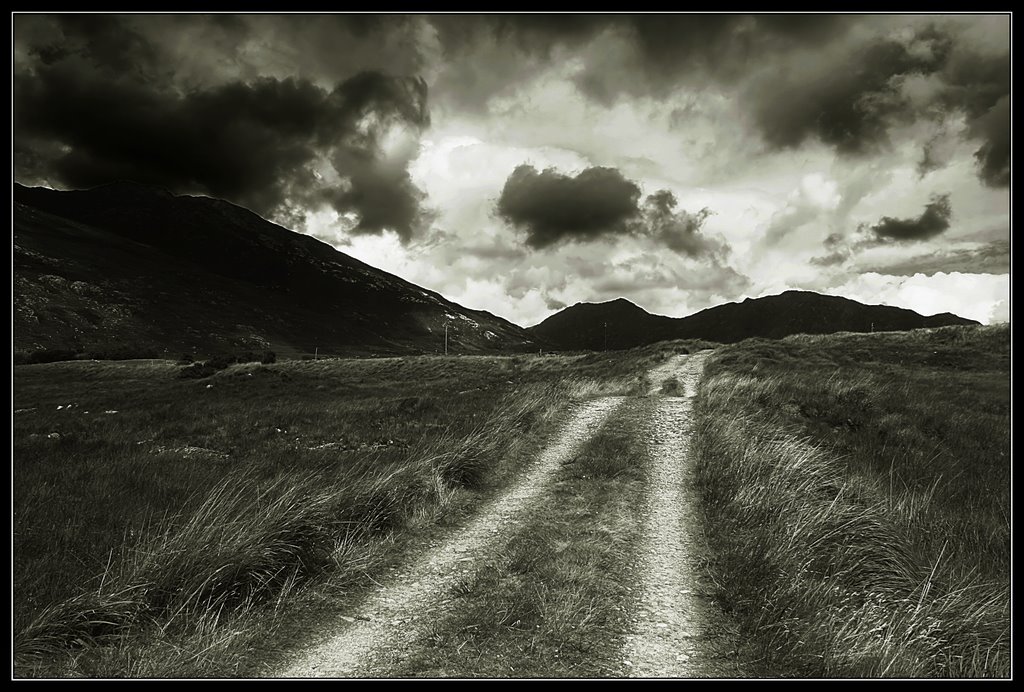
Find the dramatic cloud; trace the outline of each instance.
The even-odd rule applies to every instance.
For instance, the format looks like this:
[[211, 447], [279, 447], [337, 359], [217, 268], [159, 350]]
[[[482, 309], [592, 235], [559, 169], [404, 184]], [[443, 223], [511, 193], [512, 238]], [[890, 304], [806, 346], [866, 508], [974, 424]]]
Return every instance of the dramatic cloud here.
[[339, 213], [353, 215], [353, 232], [378, 232], [389, 228], [408, 240], [421, 222], [423, 194], [412, 184], [406, 168], [417, 153], [419, 134], [429, 123], [426, 85], [422, 80], [362, 71], [327, 91], [305, 79], [264, 77], [184, 91], [149, 74], [156, 70], [153, 46], [114, 18], [73, 17], [59, 22], [75, 38], [65, 50], [45, 43], [32, 49], [40, 58], [31, 71], [23, 71], [15, 76], [15, 126], [20, 134], [14, 174], [66, 187], [88, 187], [119, 179], [158, 184], [180, 192], [198, 192], [232, 200], [266, 216], [296, 222], [306, 210], [328, 203]]
[[717, 250], [724, 249], [722, 244], [714, 242], [700, 232], [705, 220], [713, 213], [705, 207], [693, 215], [685, 210], [675, 211], [677, 200], [674, 194], [667, 190], [661, 190], [647, 197], [642, 212], [641, 222], [637, 227], [638, 233], [652, 238], [675, 252], [696, 257]]
[[1010, 182], [1010, 135], [1011, 129], [1009, 96], [1003, 96], [991, 109], [972, 123], [972, 132], [985, 141], [975, 155], [980, 165], [980, 177], [989, 185], [996, 187], [1007, 187]]
[[907, 104], [899, 90], [900, 80], [912, 74], [927, 74], [936, 71], [949, 53], [950, 39], [938, 32], [926, 31], [911, 41], [883, 40], [858, 47], [834, 62], [812, 65], [812, 69], [761, 82], [753, 91], [756, 121], [768, 143], [775, 148], [794, 147], [814, 136], [844, 154], [861, 153], [887, 141], [888, 128], [893, 120], [906, 115]]
[[[777, 149], [797, 148], [809, 139], [822, 142], [843, 155], [862, 155], [889, 147], [893, 129], [920, 121], [940, 121], [952, 112], [967, 120], [966, 136], [983, 144], [978, 151], [979, 176], [990, 185], [1007, 185], [1009, 160], [1006, 145], [1008, 108], [996, 107], [1000, 99], [1009, 95], [1009, 54], [968, 38], [954, 17], [905, 17], [899, 30], [863, 30], [871, 21], [844, 15], [744, 15], [740, 14], [592, 15], [502, 15], [433, 17], [441, 44], [450, 63], [440, 76], [446, 89], [458, 94], [459, 103], [483, 110], [491, 97], [509, 92], [510, 82], [530, 79], [549, 65], [573, 53], [581, 60], [573, 81], [583, 94], [608, 106], [624, 97], [670, 98], [682, 89], [736, 88], [739, 108], [750, 115], [769, 147]], [[935, 142], [921, 142], [923, 172], [937, 167]]]
[[931, 238], [940, 234], [949, 228], [952, 211], [948, 194], [934, 197], [931, 202], [926, 205], [924, 210], [920, 216], [914, 219], [899, 219], [885, 216], [869, 229], [879, 238], [884, 240], [905, 241], [913, 241]]
[[141, 34], [127, 26], [122, 17], [96, 14], [77, 14], [73, 15], [58, 15], [53, 18], [61, 32], [63, 40], [59, 43], [32, 46], [32, 51], [38, 55], [44, 64], [52, 64], [75, 54], [93, 62], [97, 67], [121, 73], [130, 72], [146, 74], [153, 72], [159, 61], [159, 54]]
[[[13, 14], [12, 150], [15, 180], [30, 185], [83, 188], [123, 177], [165, 186], [173, 191], [226, 198], [452, 299], [528, 325], [564, 305], [624, 296], [658, 313], [680, 315], [722, 302], [799, 287], [815, 290], [844, 286], [869, 301], [912, 274], [928, 274], [929, 292], [918, 291], [919, 278], [890, 295], [906, 308], [939, 303], [945, 290], [980, 290], [988, 283], [948, 278], [952, 273], [1005, 275], [1010, 261], [1010, 14], [476, 14]], [[989, 301], [996, 316], [1005, 313], [1009, 295], [981, 292], [976, 308]], [[877, 271], [888, 278], [858, 283], [858, 277]]]
[[[677, 90], [680, 85], [714, 79], [734, 81], [743, 75], [747, 66], [765, 54], [778, 54], [798, 47], [818, 45], [845, 32], [850, 24], [840, 15], [640, 14], [518, 14], [502, 15], [445, 16], [432, 18], [447, 53], [454, 58], [485, 43], [502, 45], [507, 51], [503, 56], [492, 55], [490, 67], [504, 77], [518, 70], [532, 71], [562, 51], [583, 49], [588, 44], [600, 45], [596, 52], [589, 53], [575, 82], [589, 97], [606, 104], [624, 96], [653, 95], [663, 97]], [[505, 80], [488, 76], [466, 64], [459, 74], [472, 80], [476, 88], [463, 94], [480, 107], [479, 99], [501, 91]], [[617, 57], [609, 62], [608, 49]]]
[[954, 53], [945, 71], [945, 87], [939, 95], [939, 102], [948, 109], [963, 111], [966, 116], [969, 137], [982, 140], [982, 147], [976, 152], [981, 180], [994, 187], [1004, 187], [1009, 184], [1010, 170], [1010, 56], [1008, 51], [990, 54], [964, 47]]
[[670, 190], [660, 190], [650, 195], [640, 204], [641, 191], [636, 183], [627, 179], [617, 169], [597, 167], [588, 168], [574, 176], [565, 175], [552, 168], [539, 171], [532, 166], [524, 164], [517, 167], [506, 181], [496, 206], [498, 215], [527, 232], [526, 244], [538, 250], [564, 241], [591, 242], [610, 236], [643, 238], [682, 255], [697, 257], [713, 253], [726, 253], [728, 249], [723, 241], [711, 238], [701, 233], [704, 222], [713, 213], [707, 207], [695, 213], [675, 209], [679, 202]]
[[[861, 155], [889, 146], [892, 129], [922, 120], [940, 122], [956, 113], [967, 122], [966, 137], [983, 142], [977, 153], [980, 179], [993, 186], [1007, 186], [1009, 179], [1009, 102], [1010, 80], [1009, 53], [984, 54], [959, 42], [959, 37], [948, 29], [929, 25], [907, 30], [898, 35], [870, 39], [812, 60], [802, 59], [788, 69], [767, 73], [750, 86], [746, 99], [753, 106], [754, 120], [768, 145], [776, 149], [795, 148], [813, 137], [844, 155]], [[935, 137], [921, 144], [922, 156], [919, 169], [923, 174], [938, 167]]]
[[566, 240], [592, 240], [603, 235], [628, 232], [627, 222], [638, 214], [640, 188], [614, 168], [598, 167], [589, 168], [574, 176], [565, 175], [553, 169], [539, 171], [532, 166], [523, 164], [517, 167], [506, 181], [497, 203], [497, 211], [504, 218], [527, 232], [526, 243], [535, 248], [541, 248]]

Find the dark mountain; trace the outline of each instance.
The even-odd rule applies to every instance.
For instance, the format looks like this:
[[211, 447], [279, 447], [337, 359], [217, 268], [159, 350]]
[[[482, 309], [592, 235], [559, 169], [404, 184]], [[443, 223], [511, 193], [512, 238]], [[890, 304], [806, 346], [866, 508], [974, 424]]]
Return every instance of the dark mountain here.
[[573, 350], [601, 350], [626, 348], [672, 338], [671, 332], [675, 319], [649, 313], [623, 297], [606, 303], [580, 303], [564, 309], [530, 329], [535, 335], [556, 347]]
[[533, 350], [534, 338], [527, 331], [490, 313], [463, 308], [435, 293], [356, 260], [311, 237], [288, 230], [228, 202], [203, 197], [177, 196], [160, 189], [125, 182], [82, 191], [58, 191], [14, 185], [14, 349], [23, 353], [41, 349], [83, 349], [89, 353], [124, 347], [167, 355], [273, 350], [283, 357], [304, 354], [366, 354], [442, 352], [447, 325], [450, 350], [461, 353]]
[[562, 349], [577, 350], [621, 349], [671, 339], [701, 339], [723, 343], [730, 343], [753, 337], [778, 338], [797, 333], [817, 334], [840, 332], [900, 331], [925, 327], [978, 324], [978, 322], [947, 313], [926, 317], [911, 310], [881, 305], [866, 305], [849, 299], [803, 291], [790, 290], [780, 294], [712, 307], [682, 318], [653, 315], [624, 299], [597, 304], [581, 303], [564, 309], [530, 329], [538, 337]]

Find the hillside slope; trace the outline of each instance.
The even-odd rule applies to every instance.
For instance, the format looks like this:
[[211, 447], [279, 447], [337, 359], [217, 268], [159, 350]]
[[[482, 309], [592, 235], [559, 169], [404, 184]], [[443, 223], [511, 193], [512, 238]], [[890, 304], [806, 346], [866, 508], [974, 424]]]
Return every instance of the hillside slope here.
[[354, 259], [309, 236], [290, 231], [228, 202], [202, 197], [176, 196], [161, 189], [121, 182], [84, 191], [58, 191], [14, 185], [14, 346], [16, 353], [44, 349], [80, 349], [98, 351], [122, 347], [177, 357], [181, 352], [202, 355], [225, 351], [270, 349], [285, 357], [316, 352], [327, 354], [414, 353], [443, 351], [446, 325], [450, 350], [462, 353], [532, 350], [535, 338], [521, 328], [489, 313], [464, 308], [432, 292]]

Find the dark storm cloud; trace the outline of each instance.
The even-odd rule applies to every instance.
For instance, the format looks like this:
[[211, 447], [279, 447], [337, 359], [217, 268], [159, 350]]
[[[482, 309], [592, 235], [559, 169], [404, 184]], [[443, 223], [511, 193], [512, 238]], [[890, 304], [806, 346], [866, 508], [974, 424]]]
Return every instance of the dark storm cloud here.
[[[971, 24], [956, 17], [938, 17], [929, 26], [911, 17], [884, 23], [868, 16], [826, 14], [615, 14], [525, 14], [431, 17], [448, 60], [440, 80], [447, 92], [463, 106], [482, 110], [492, 96], [508, 93], [516, 84], [538, 74], [567, 50], [584, 59], [574, 81], [583, 93], [606, 106], [624, 96], [668, 97], [682, 86], [738, 88], [740, 107], [748, 112], [770, 149], [796, 148], [809, 140], [819, 140], [844, 156], [869, 153], [888, 147], [894, 126], [961, 113], [967, 120], [966, 136], [980, 144], [977, 154], [979, 178], [991, 186], [1006, 186], [1009, 180], [1008, 103], [999, 105], [1009, 94], [1009, 52], [991, 53], [992, 45], [980, 46], [962, 30]], [[918, 78], [934, 80], [934, 93], [923, 101], [905, 92], [906, 82]], [[921, 174], [945, 165], [929, 142], [922, 142]], [[611, 50], [586, 48], [597, 39], [610, 43]]]
[[961, 108], [971, 121], [983, 116], [991, 110], [1000, 100], [1009, 94], [1010, 76], [1011, 69], [1009, 53], [983, 54], [966, 46], [958, 46], [956, 50], [952, 53], [943, 73], [944, 88], [940, 96], [940, 103], [950, 108]]
[[356, 232], [377, 232], [390, 228], [408, 241], [421, 220], [423, 195], [413, 184], [406, 167], [417, 151], [419, 133], [429, 122], [425, 82], [368, 71], [355, 74], [328, 90], [302, 78], [235, 80], [203, 88], [184, 89], [158, 72], [153, 45], [115, 16], [58, 18], [57, 26], [66, 40], [64, 50], [51, 49], [53, 42], [39, 42], [27, 52], [38, 59], [17, 72], [14, 85], [15, 175], [24, 182], [45, 182], [70, 187], [88, 187], [120, 179], [163, 185], [174, 191], [208, 194], [237, 202], [265, 216], [291, 219], [303, 209], [328, 203], [340, 213], [355, 213]]
[[991, 109], [971, 123], [971, 132], [983, 141], [981, 148], [976, 152], [975, 157], [979, 164], [981, 179], [991, 187], [1007, 187], [1010, 182], [1010, 112], [1009, 95], [1000, 98]]
[[[981, 54], [947, 29], [927, 27], [918, 29], [908, 38], [874, 38], [828, 56], [802, 64], [799, 70], [769, 72], [748, 90], [745, 101], [751, 105], [754, 121], [768, 145], [776, 149], [793, 148], [814, 137], [844, 155], [865, 153], [888, 144], [893, 125], [960, 114], [967, 122], [966, 136], [982, 143], [976, 154], [979, 178], [991, 186], [1006, 186], [1009, 181], [1009, 98], [1010, 80], [1009, 54]], [[910, 98], [902, 91], [907, 79], [930, 79], [934, 93], [923, 101]], [[939, 167], [931, 140], [922, 145], [921, 175]]]
[[526, 244], [538, 250], [565, 241], [587, 242], [610, 236], [629, 236], [646, 238], [679, 254], [695, 257], [727, 251], [725, 244], [701, 234], [703, 223], [712, 213], [707, 207], [695, 213], [677, 209], [677, 199], [670, 190], [660, 190], [646, 197], [642, 205], [640, 187], [613, 168], [591, 167], [572, 177], [551, 169], [540, 171], [529, 165], [519, 165], [507, 179], [496, 207], [499, 214], [509, 222], [527, 232]]
[[938, 99], [939, 105], [950, 111], [961, 111], [965, 114], [968, 127], [967, 136], [982, 142], [976, 153], [980, 178], [987, 184], [994, 187], [1006, 187], [1010, 182], [1010, 54], [1006, 53], [992, 55], [979, 53], [965, 47], [953, 54], [944, 72], [944, 88]]
[[[438, 83], [440, 90], [461, 108], [485, 112], [490, 98], [508, 93], [518, 83], [532, 78], [567, 51], [584, 51], [584, 59], [573, 81], [586, 96], [606, 106], [623, 97], [654, 96], [660, 99], [673, 93], [683, 84], [703, 84], [710, 79], [734, 82], [746, 75], [750, 64], [763, 56], [784, 53], [797, 47], [819, 45], [844, 33], [851, 23], [840, 15], [636, 14], [558, 14], [470, 15], [430, 16], [445, 56]], [[587, 45], [595, 40], [610, 44], [611, 50], [586, 50]]]
[[943, 64], [950, 50], [950, 39], [937, 32], [925, 32], [914, 45], [892, 40], [882, 40], [860, 47], [838, 62], [826, 62], [817, 70], [778, 79], [767, 79], [756, 87], [753, 94], [755, 120], [768, 144], [776, 148], [796, 147], [813, 136], [844, 154], [861, 153], [887, 140], [888, 130], [893, 120], [907, 115], [908, 106], [898, 89], [898, 80], [909, 75], [933, 73]]
[[639, 188], [635, 183], [624, 178], [617, 169], [600, 167], [588, 168], [573, 177], [560, 173], [554, 169], [539, 171], [532, 166], [523, 164], [517, 167], [506, 181], [497, 204], [497, 212], [511, 223], [527, 232], [526, 243], [535, 248], [542, 248], [566, 240], [589, 241], [603, 235], [628, 232], [627, 222], [638, 214]]
[[789, 50], [798, 46], [817, 45], [846, 30], [847, 24], [840, 15], [757, 15], [723, 14], [672, 15], [640, 14], [621, 16], [617, 19], [635, 39], [642, 59], [642, 67], [653, 88], [660, 90], [672, 90], [682, 75], [698, 71], [712, 74], [718, 79], [731, 80], [740, 76], [751, 61], [773, 52]]
[[992, 187], [1007, 187], [1010, 181], [1010, 52], [982, 53], [970, 46], [953, 42], [948, 58], [935, 78], [941, 83], [936, 98], [928, 107], [945, 114], [962, 114], [967, 124], [966, 138], [982, 142], [975, 155], [978, 165], [978, 175], [983, 182]]
[[47, 65], [73, 54], [80, 55], [99, 67], [117, 72], [148, 72], [154, 69], [159, 59], [158, 53], [145, 37], [125, 24], [123, 18], [115, 15], [91, 14], [57, 15], [52, 18], [62, 35], [62, 42], [32, 47], [34, 51]]
[[884, 217], [876, 224], [869, 228], [882, 240], [904, 241], [923, 240], [937, 236], [949, 228], [952, 211], [948, 194], [933, 197], [920, 216], [912, 219], [899, 219], [891, 217]]

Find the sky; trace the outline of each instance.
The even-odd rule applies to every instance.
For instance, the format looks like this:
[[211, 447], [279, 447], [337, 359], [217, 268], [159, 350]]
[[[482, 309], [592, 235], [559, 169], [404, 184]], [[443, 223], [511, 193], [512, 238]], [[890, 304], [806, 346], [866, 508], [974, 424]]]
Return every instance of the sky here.
[[654, 313], [680, 317], [714, 305], [798, 288], [912, 309], [926, 315], [948, 311], [986, 323], [1010, 320], [1010, 16], [1006, 15], [596, 14], [74, 15], [14, 14], [13, 23], [13, 160], [15, 181], [61, 189], [82, 189], [121, 179], [156, 184], [178, 193], [221, 197], [463, 304], [529, 327], [570, 304], [626, 298]]

